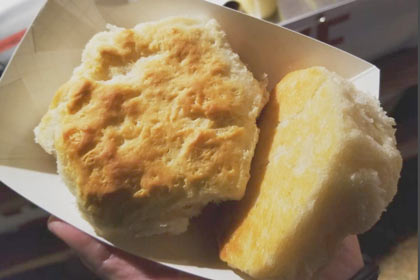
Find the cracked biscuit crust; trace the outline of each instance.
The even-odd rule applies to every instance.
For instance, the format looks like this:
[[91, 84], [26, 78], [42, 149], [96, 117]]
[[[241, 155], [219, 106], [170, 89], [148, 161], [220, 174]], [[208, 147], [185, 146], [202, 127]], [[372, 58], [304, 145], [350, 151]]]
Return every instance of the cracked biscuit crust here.
[[249, 176], [250, 164], [258, 137], [256, 119], [268, 98], [264, 85], [256, 80], [239, 58], [230, 48], [222, 31], [216, 21], [191, 18], [171, 18], [156, 22], [141, 24], [132, 29], [124, 29], [111, 26], [109, 31], [96, 34], [87, 45], [82, 56], [82, 64], [75, 70], [71, 79], [58, 90], [47, 113], [36, 130], [36, 140], [48, 152], [56, 154], [60, 173], [77, 196], [80, 208], [102, 234], [127, 230], [139, 235], [146, 235], [164, 232], [183, 232], [188, 224], [188, 219], [198, 213], [209, 201], [236, 200], [243, 196]]

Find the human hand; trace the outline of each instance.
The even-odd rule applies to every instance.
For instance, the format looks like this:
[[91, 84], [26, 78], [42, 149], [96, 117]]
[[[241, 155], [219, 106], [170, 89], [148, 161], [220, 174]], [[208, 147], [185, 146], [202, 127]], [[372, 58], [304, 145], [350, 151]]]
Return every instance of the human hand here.
[[[83, 263], [102, 279], [117, 280], [139, 279], [144, 280], [158, 280], [203, 279], [161, 265], [145, 259], [137, 257], [113, 247], [111, 247], [93, 238], [70, 225], [54, 217], [50, 217], [48, 221], [48, 226], [49, 230], [62, 240], [77, 253]], [[363, 262], [358, 242], [356, 236], [353, 235], [348, 237], [344, 240], [343, 245], [331, 262], [319, 272], [319, 279], [327, 280], [350, 279], [359, 269], [363, 267]]]

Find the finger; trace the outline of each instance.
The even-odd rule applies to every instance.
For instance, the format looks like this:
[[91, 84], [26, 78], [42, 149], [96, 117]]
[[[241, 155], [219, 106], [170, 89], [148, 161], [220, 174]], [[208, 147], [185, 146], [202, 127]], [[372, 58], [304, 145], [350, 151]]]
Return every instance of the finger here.
[[133, 279], [161, 279], [199, 279], [189, 275], [132, 255], [112, 247], [106, 245], [100, 242], [70, 225], [56, 218], [51, 217], [48, 222], [48, 229], [70, 246], [80, 257], [85, 264], [95, 273], [106, 279], [118, 280]]
[[320, 279], [328, 280], [349, 279], [357, 273], [364, 265], [362, 256], [358, 240], [356, 235], [350, 235], [344, 239], [340, 248], [336, 253], [335, 257], [328, 263], [326, 267], [322, 268], [318, 273]]
[[59, 238], [61, 239], [81, 257], [83, 262], [91, 269], [95, 271], [101, 264], [105, 260], [109, 257], [110, 253], [103, 243], [95, 242], [92, 238], [66, 223], [56, 218], [51, 216], [48, 221], [48, 229], [53, 233]]

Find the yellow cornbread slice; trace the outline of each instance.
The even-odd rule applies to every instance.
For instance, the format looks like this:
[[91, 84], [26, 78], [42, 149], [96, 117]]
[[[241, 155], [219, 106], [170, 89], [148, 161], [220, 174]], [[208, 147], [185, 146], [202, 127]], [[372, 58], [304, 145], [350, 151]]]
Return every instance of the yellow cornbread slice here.
[[396, 148], [394, 120], [388, 117], [376, 100], [356, 90], [351, 83], [320, 66], [288, 74], [276, 87], [267, 106], [263, 112], [260, 123], [260, 137], [252, 165], [251, 176], [244, 199], [231, 205], [225, 210], [227, 215], [231, 214], [227, 229], [221, 240], [220, 258], [231, 266], [258, 278], [293, 279], [308, 279], [329, 259], [346, 235], [363, 232], [369, 229], [378, 219], [395, 194], [402, 163], [400, 154]]

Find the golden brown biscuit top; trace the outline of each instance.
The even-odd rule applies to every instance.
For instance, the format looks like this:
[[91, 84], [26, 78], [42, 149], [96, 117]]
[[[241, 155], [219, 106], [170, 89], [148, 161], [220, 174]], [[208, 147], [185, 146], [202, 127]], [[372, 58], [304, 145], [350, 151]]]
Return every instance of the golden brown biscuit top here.
[[64, 170], [76, 184], [82, 197], [91, 196], [99, 197], [123, 189], [128, 190], [136, 197], [148, 196], [154, 190], [166, 191], [174, 187], [190, 186], [189, 192], [225, 193], [232, 198], [240, 199], [244, 190], [238, 185], [240, 180], [247, 179], [249, 170], [242, 170], [244, 153], [253, 153], [257, 132], [255, 120], [266, 100], [266, 94], [263, 88], [229, 48], [223, 36], [213, 33], [221, 31], [216, 28], [204, 28], [192, 20], [186, 21], [173, 20], [171, 24], [166, 23], [134, 29], [118, 29], [96, 35], [88, 44], [83, 54], [82, 65], [76, 69], [71, 80], [59, 89], [50, 107], [50, 111], [60, 108], [60, 129], [55, 138], [55, 148]]

